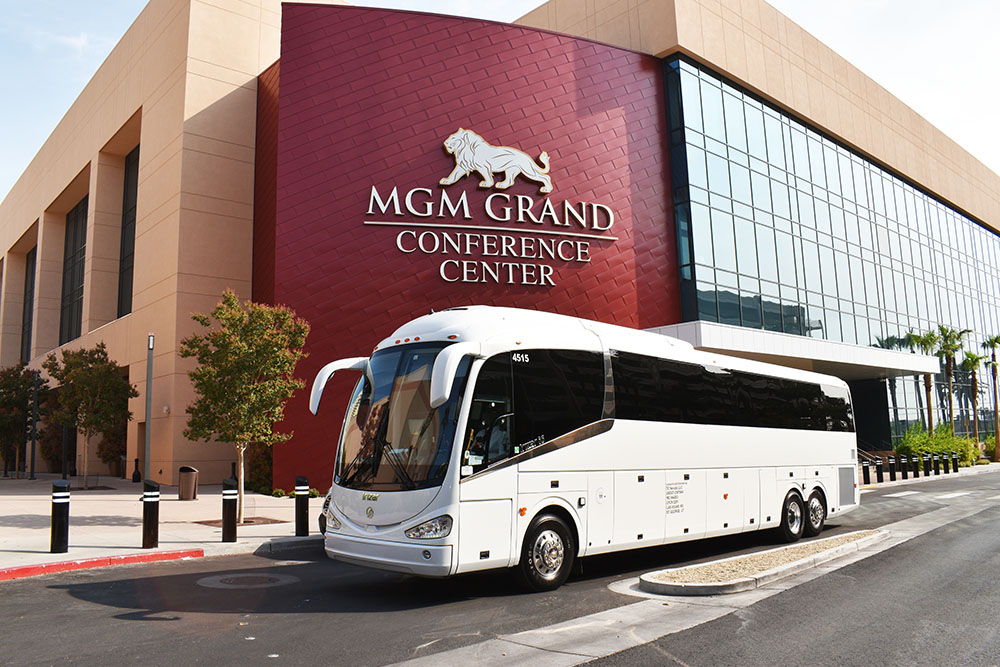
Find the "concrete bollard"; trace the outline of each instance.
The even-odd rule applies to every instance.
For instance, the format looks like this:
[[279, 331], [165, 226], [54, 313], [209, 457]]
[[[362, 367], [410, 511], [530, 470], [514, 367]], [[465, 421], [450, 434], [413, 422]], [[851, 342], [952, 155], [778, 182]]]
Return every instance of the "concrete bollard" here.
[[908, 480], [908, 457], [905, 455], [901, 455], [900, 464], [900, 469], [902, 480]]
[[881, 458], [878, 458], [875, 463], [876, 473], [876, 481], [880, 484], [884, 482], [883, 467], [883, 462]]
[[300, 537], [309, 535], [308, 519], [309, 483], [307, 477], [297, 476], [295, 479], [295, 486], [294, 490], [295, 498], [295, 535]]
[[222, 528], [222, 542], [236, 542], [237, 538], [237, 514], [238, 492], [238, 483], [235, 478], [231, 477], [223, 480], [222, 501], [222, 519], [223, 523]]
[[69, 504], [70, 500], [69, 481], [57, 480], [52, 485], [51, 531], [50, 546], [50, 553], [64, 553], [68, 552]]
[[143, 505], [142, 549], [158, 548], [158, 528], [160, 495], [159, 484], [147, 479], [144, 483], [144, 490], [142, 499]]

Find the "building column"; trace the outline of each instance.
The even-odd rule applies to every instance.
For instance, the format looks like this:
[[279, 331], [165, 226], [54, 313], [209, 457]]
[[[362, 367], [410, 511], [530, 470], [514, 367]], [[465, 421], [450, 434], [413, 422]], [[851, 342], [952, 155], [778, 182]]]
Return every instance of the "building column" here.
[[23, 299], [25, 271], [25, 255], [13, 251], [7, 253], [5, 257], [0, 258], [0, 285], [3, 289], [0, 293], [0, 367], [7, 367], [18, 363], [20, 356], [23, 310]]
[[121, 230], [124, 174], [124, 157], [101, 152], [91, 161], [88, 208], [82, 332], [87, 333], [117, 318]]
[[35, 295], [32, 353], [33, 358], [59, 346], [59, 334], [61, 303], [61, 297], [66, 214], [45, 211], [39, 220], [37, 265]]

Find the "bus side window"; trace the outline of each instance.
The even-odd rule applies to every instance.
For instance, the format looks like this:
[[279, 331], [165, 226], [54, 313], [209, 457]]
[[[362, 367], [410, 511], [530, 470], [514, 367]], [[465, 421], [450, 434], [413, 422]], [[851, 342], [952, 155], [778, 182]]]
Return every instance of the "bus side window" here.
[[526, 350], [512, 355], [513, 390], [516, 418], [514, 426], [513, 454], [518, 454], [583, 426], [600, 420], [603, 415], [605, 383], [604, 357], [602, 353], [571, 350]]
[[488, 359], [480, 369], [470, 409], [462, 459], [462, 466], [471, 466], [474, 472], [478, 472], [487, 466], [509, 456], [513, 417], [512, 412], [510, 353], [503, 353]]

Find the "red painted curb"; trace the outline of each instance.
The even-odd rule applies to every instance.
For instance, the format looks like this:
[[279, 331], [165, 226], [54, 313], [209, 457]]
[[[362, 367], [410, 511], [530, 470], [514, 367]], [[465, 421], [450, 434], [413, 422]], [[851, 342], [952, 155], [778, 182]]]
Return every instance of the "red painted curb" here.
[[87, 559], [21, 566], [0, 569], [0, 581], [19, 579], [46, 574], [129, 564], [165, 561], [187, 558], [199, 558], [204, 557], [204, 552], [201, 548], [184, 550], [153, 552], [101, 557]]

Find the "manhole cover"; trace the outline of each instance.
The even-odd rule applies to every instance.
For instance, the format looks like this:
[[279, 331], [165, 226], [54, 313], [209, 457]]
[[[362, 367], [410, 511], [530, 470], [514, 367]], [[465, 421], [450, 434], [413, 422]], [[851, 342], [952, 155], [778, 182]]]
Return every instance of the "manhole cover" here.
[[256, 589], [286, 585], [299, 582], [299, 578], [289, 575], [230, 573], [200, 578], [196, 583], [200, 586], [218, 589]]

